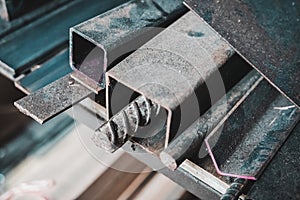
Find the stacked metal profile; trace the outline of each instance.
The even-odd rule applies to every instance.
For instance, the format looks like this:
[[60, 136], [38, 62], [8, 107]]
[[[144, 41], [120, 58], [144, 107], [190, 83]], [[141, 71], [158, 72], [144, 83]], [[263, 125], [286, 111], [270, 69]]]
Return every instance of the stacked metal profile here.
[[[66, 38], [52, 39], [52, 43], [48, 44], [47, 34], [29, 48], [23, 47], [17, 53], [24, 51], [18, 59], [12, 54], [10, 38], [21, 36], [26, 30], [19, 30], [5, 37], [0, 45], [5, 49], [0, 55], [3, 65], [2, 72], [13, 79], [25, 72], [33, 71], [17, 79], [16, 86], [31, 94], [15, 103], [20, 111], [43, 123], [76, 104], [84, 107], [83, 99], [89, 99], [98, 109], [90, 108], [84, 109], [101, 117], [101, 123], [89, 125], [96, 131], [92, 138], [94, 145], [112, 152], [119, 148], [123, 148], [133, 156], [167, 176], [201, 199], [218, 199], [257, 198], [272, 199], [266, 188], [283, 168], [287, 164], [298, 184], [300, 179], [296, 174], [300, 167], [280, 162], [280, 158], [296, 147], [300, 141], [292, 139], [297, 136], [300, 118], [299, 105], [299, 74], [297, 44], [299, 40], [297, 28], [299, 13], [294, 12], [294, 7], [300, 8], [298, 2], [291, 4], [291, 11], [277, 28], [269, 28], [269, 20], [263, 21], [270, 13], [263, 14], [256, 3], [245, 1], [241, 3], [204, 1], [203, 5], [194, 0], [186, 1], [186, 5], [196, 10], [187, 12], [180, 1], [142, 1], [134, 0], [80, 24], [70, 29], [70, 69], [66, 62], [67, 52], [64, 45]], [[272, 13], [281, 16], [289, 9], [287, 0], [268, 5]], [[297, 186], [291, 183], [288, 176], [280, 177], [283, 185], [290, 185], [286, 192], [278, 193], [278, 197], [293, 193], [295, 198], [299, 197]], [[299, 150], [295, 150], [295, 156], [289, 156], [290, 163], [299, 162]], [[283, 30], [289, 30], [289, 37], [281, 42], [280, 35]], [[55, 51], [56, 55], [47, 61], [46, 55]], [[46, 42], [47, 46], [36, 53], [36, 49]], [[291, 27], [285, 25], [290, 18], [294, 20]], [[56, 72], [52, 75], [53, 70], [56, 65], [62, 66]], [[39, 79], [51, 71], [46, 80]], [[232, 9], [237, 14], [233, 17], [229, 14]], [[259, 69], [262, 75], [251, 68], [251, 66]], [[28, 33], [26, 41], [35, 35]], [[40, 67], [35, 67], [32, 63], [40, 63]], [[39, 27], [38, 21], [32, 24]], [[218, 32], [211, 28], [208, 24], [212, 25]], [[69, 26], [69, 22], [60, 26]], [[57, 18], [62, 16], [57, 12]]]

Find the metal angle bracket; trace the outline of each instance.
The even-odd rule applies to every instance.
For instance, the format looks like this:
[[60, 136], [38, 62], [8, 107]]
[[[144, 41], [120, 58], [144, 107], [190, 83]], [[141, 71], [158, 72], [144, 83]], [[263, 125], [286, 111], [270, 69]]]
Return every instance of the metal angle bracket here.
[[242, 0], [238, 1], [226, 0], [219, 1], [207, 0], [195, 1], [197, 0], [185, 0], [185, 5], [191, 9], [210, 25], [210, 26], [229, 42], [238, 53], [243, 57], [271, 83], [275, 87], [286, 96], [299, 108], [300, 106], [300, 72], [299, 68], [300, 52], [299, 47], [300, 39], [299, 35], [300, 29], [300, 1], [281, 0], [275, 1], [271, 0], [259, 1]]

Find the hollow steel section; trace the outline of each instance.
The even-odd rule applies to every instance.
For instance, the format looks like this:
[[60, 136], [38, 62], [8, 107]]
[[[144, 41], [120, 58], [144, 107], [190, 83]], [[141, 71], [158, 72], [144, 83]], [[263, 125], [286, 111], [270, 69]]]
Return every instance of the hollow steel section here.
[[107, 12], [82, 23], [70, 29], [70, 64], [73, 69], [80, 72], [85, 76], [77, 77], [74, 79], [87, 78], [104, 87], [104, 81], [103, 83], [104, 74], [112, 65], [131, 53], [159, 32], [166, 26], [182, 15], [186, 10], [181, 0], [157, 0], [147, 1], [133, 0]]
[[[224, 95], [226, 91], [241, 79], [250, 69], [245, 67], [242, 59], [236, 57], [232, 48], [206, 24], [201, 22], [191, 11], [183, 16], [151, 40], [106, 73], [106, 95], [108, 116], [111, 117], [117, 113], [138, 96], [142, 95], [161, 107], [166, 116], [164, 120], [163, 115], [157, 122], [153, 119], [146, 129], [143, 130], [136, 140], [161, 137], [159, 138], [165, 142], [163, 146], [167, 146], [169, 141], [184, 130], [213, 104]], [[238, 60], [238, 66], [231, 63], [229, 58], [234, 58]], [[151, 136], [146, 134], [148, 128], [151, 132]], [[158, 136], [163, 131], [163, 137]]]

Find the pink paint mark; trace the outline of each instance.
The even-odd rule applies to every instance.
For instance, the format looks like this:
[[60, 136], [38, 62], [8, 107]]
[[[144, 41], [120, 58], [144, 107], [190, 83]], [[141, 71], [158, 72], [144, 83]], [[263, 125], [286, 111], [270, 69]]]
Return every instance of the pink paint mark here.
[[208, 140], [206, 137], [205, 142], [205, 143], [207, 147], [207, 149], [211, 158], [216, 169], [217, 173], [223, 176], [227, 176], [232, 177], [240, 178], [252, 180], [256, 180], [256, 178], [252, 176], [240, 175], [227, 173], [221, 172], [218, 166], [214, 156], [208, 142]]

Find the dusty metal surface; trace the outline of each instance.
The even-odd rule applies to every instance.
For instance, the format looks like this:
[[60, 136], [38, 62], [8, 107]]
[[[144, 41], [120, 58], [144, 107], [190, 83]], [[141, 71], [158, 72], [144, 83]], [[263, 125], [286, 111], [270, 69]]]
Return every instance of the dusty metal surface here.
[[121, 0], [117, 1], [111, 1], [107, 0], [101, 2], [94, 0], [88, 2], [84, 1], [74, 1], [71, 3], [63, 6], [43, 17], [33, 22], [29, 26], [25, 26], [10, 34], [0, 39], [1, 50], [0, 53], [0, 59], [1, 73], [12, 79], [31, 68], [33, 64], [35, 64], [48, 58], [56, 52], [63, 46], [67, 46], [68, 34], [68, 28], [95, 15], [112, 8], [120, 3], [125, 2]]
[[23, 113], [31, 117], [41, 124], [59, 114], [65, 110], [71, 107], [72, 105], [77, 103], [88, 96], [93, 93], [92, 91], [82, 85], [78, 83], [68, 74], [43, 88], [15, 102], [14, 105]]
[[[106, 96], [109, 117], [118, 112], [130, 102], [132, 97], [141, 94], [160, 106], [168, 112], [167, 124], [165, 132], [165, 146], [177, 133], [181, 133], [186, 128], [214, 103], [225, 94], [226, 90], [240, 80], [243, 75], [247, 73], [250, 69], [241, 64], [243, 61], [239, 58], [239, 65], [231, 65], [225, 62], [234, 54], [234, 50], [203, 22], [199, 21], [195, 15], [190, 12], [182, 17], [170, 26], [105, 74], [108, 87]], [[232, 76], [233, 72], [236, 76]]]
[[300, 192], [299, 188], [300, 184], [300, 164], [300, 148], [299, 150], [300, 142], [300, 124], [298, 124], [282, 147], [275, 156], [274, 158], [266, 168], [264, 172], [258, 180], [254, 184], [250, 190], [247, 194], [250, 198], [254, 199], [275, 200], [288, 199], [292, 200], [296, 200], [300, 199]]
[[61, 78], [66, 75], [72, 71], [68, 64], [68, 49], [67, 51], [66, 49], [61, 52], [52, 58], [48, 60], [40, 65], [34, 66], [38, 69], [36, 69], [15, 82], [16, 87], [18, 88], [22, 91], [27, 94], [34, 92], [39, 89]]
[[108, 67], [111, 67], [112, 63], [118, 61], [123, 57], [134, 51], [162, 30], [163, 27], [169, 24], [184, 13], [186, 9], [183, 5], [181, 0], [159, 0], [147, 1], [133, 0], [105, 13], [71, 28], [70, 33], [70, 64], [74, 70], [79, 70], [97, 84], [100, 83], [103, 87], [105, 83], [103, 80], [104, 74]]
[[234, 1], [230, 0], [204, 0], [200, 1], [192, 0], [185, 0], [186, 4], [199, 15], [209, 24], [237, 50], [252, 66], [258, 70], [277, 88], [285, 94], [299, 107], [300, 105], [300, 72], [299, 67], [300, 51], [299, 47], [300, 41], [300, 0], [280, 0], [276, 1], [270, 0], [261, 0], [257, 1], [249, 0]]
[[[86, 30], [87, 32], [79, 33], [81, 34], [86, 33], [88, 38], [92, 33], [99, 39], [95, 40], [107, 45], [104, 47], [110, 50], [105, 53], [110, 53], [119, 48], [121, 44], [117, 45], [116, 41], [123, 41], [122, 45], [123, 48], [127, 47], [132, 48], [128, 43], [129, 37], [132, 41], [131, 44], [140, 45], [152, 36], [152, 38], [154, 33], [148, 34], [149, 30], [145, 31], [140, 31], [141, 27], [159, 25], [161, 26], [165, 23], [169, 23], [174, 18], [181, 15], [185, 10], [180, 1], [173, 3], [168, 2], [163, 3], [159, 1], [155, 5], [150, 2], [150, 7], [146, 2], [134, 1], [134, 3], [129, 3], [122, 6], [81, 24], [72, 29], [76, 30], [76, 32]], [[40, 68], [27, 75], [16, 83], [17, 86], [27, 93], [35, 90], [60, 77], [71, 70], [64, 70], [66, 65], [65, 60], [66, 52], [63, 53], [55, 56], [44, 63], [42, 63]], [[79, 71], [75, 71], [69, 75], [78, 82], [97, 94], [102, 88], [98, 83], [89, 78]], [[49, 119], [54, 115], [58, 114], [71, 106], [73, 102], [68, 102], [70, 103], [63, 102], [61, 107], [57, 107], [54, 112], [54, 108], [48, 110], [50, 113], [43, 112], [44, 117], [41, 116], [41, 120], [45, 119]], [[154, 21], [148, 20], [148, 18], [142, 18], [140, 15], [150, 17], [151, 13], [155, 11], [161, 16], [161, 19]], [[89, 24], [93, 22], [96, 27], [101, 27], [106, 25], [102, 23], [108, 23], [109, 19], [111, 20], [111, 26], [107, 28], [96, 31], [90, 28], [95, 28]], [[131, 23], [129, 27], [126, 21], [120, 21], [121, 16], [127, 17], [126, 11], [130, 12], [131, 9]], [[157, 8], [161, 3], [163, 8], [170, 13], [164, 13], [159, 9]], [[34, 112], [34, 106], [32, 109], [28, 110], [28, 115], [32, 111], [32, 116], [38, 116]], [[137, 37], [142, 33], [149, 36], [143, 36], [143, 42]], [[80, 45], [78, 50], [81, 52], [85, 51], [84, 46]], [[81, 99], [86, 97], [86, 93], [83, 93], [81, 98], [77, 97]], [[101, 2], [106, 5], [102, 10], [109, 8], [108, 7], [105, 2]], [[119, 35], [113, 34], [117, 31], [119, 31]], [[100, 58], [101, 57], [96, 57], [98, 63]], [[71, 45], [77, 45], [77, 43], [71, 43]], [[119, 56], [114, 53], [110, 55]], [[28, 102], [28, 104], [32, 104], [35, 102]], [[93, 76], [98, 74], [93, 72]], [[105, 37], [101, 37], [101, 35], [106, 35]], [[97, 6], [92, 9], [96, 10]], [[45, 76], [42, 78], [39, 76]], [[38, 81], [35, 79], [41, 79]], [[61, 80], [57, 82], [63, 82]], [[40, 117], [36, 117], [37, 120]], [[30, 98], [26, 100], [31, 100]]]
[[215, 165], [217, 172], [222, 175], [255, 180], [259, 177], [263, 170], [289, 135], [294, 127], [298, 122], [300, 118], [300, 113], [299, 109], [275, 89], [265, 80], [259, 84], [239, 106], [240, 107], [230, 114], [230, 116], [224, 118], [208, 136], [205, 140], [207, 148]]
[[223, 97], [215, 104], [204, 114], [187, 129], [170, 143], [170, 144], [164, 151], [160, 153], [160, 158], [163, 163], [172, 170], [174, 170], [186, 159], [190, 159], [192, 160], [200, 156], [203, 157], [207, 154], [201, 149], [203, 142], [205, 137], [217, 126], [220, 121], [224, 119], [231, 109], [232, 110], [238, 109], [237, 105], [247, 96], [248, 91], [252, 90], [262, 81], [262, 77], [254, 70], [253, 70], [247, 75], [229, 91], [225, 94], [227, 95]]

